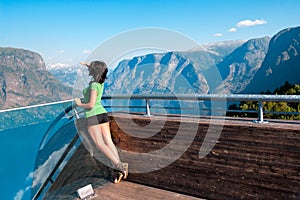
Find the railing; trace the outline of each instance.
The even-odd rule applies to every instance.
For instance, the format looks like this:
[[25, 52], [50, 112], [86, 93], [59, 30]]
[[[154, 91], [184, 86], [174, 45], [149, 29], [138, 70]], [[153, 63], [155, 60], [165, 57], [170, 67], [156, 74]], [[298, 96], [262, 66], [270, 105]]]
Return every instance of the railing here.
[[[101, 98], [104, 100], [142, 100], [146, 103], [144, 105], [140, 105], [132, 106], [132, 108], [140, 108], [145, 109], [145, 116], [151, 116], [151, 110], [154, 106], [151, 106], [151, 102], [155, 100], [167, 100], [190, 101], [195, 101], [199, 102], [204, 101], [216, 101], [229, 102], [252, 101], [257, 101], [260, 108], [256, 111], [258, 114], [258, 120], [255, 121], [259, 123], [265, 122], [263, 118], [264, 111], [263, 110], [263, 102], [293, 102], [300, 103], [300, 95], [237, 95], [231, 94], [227, 95], [211, 94], [206, 95], [150, 95], [152, 96], [146, 95], [105, 95]], [[34, 196], [33, 199], [38, 199], [45, 189], [48, 182], [53, 183], [52, 177], [60, 166], [72, 148], [75, 144], [78, 138], [79, 138], [77, 133], [60, 158], [55, 165], [55, 166], [45, 181]], [[81, 118], [77, 112], [78, 111], [71, 106], [63, 111], [53, 122], [49, 127], [43, 139], [45, 141], [52, 129], [59, 120], [73, 109], [76, 119]], [[111, 105], [103, 104], [108, 109], [119, 108], [117, 109], [127, 108], [129, 105], [114, 105], [114, 102], [111, 102]], [[179, 109], [176, 107], [169, 107], [169, 109]], [[292, 114], [300, 114], [298, 111]], [[41, 146], [45, 145], [42, 141]], [[72, 102], [72, 99], [66, 102]], [[234, 112], [239, 112], [238, 110], [234, 110]], [[229, 111], [226, 108], [225, 112]], [[185, 107], [181, 109], [186, 109]]]
[[[124, 99], [136, 99], [145, 100], [145, 116], [151, 116], [151, 100], [176, 100], [199, 101], [214, 101], [231, 102], [250, 101], [254, 101], [258, 102], [258, 110], [256, 111], [258, 114], [258, 119], [253, 122], [261, 123], [265, 122], [264, 119], [264, 115], [263, 102], [289, 102], [300, 103], [300, 95], [271, 95], [249, 94], [211, 94], [189, 95], [180, 94], [178, 95], [150, 95], [152, 96], [146, 95], [135, 94], [133, 95], [119, 95], [103, 96], [102, 100], [103, 99], [121, 100]], [[225, 112], [252, 112], [254, 111], [228, 110], [226, 105]], [[298, 115], [300, 112], [281, 112], [281, 114], [294, 114]], [[114, 105], [110, 106], [114, 108]], [[274, 113], [269, 111], [268, 113]], [[175, 109], [177, 108], [172, 108]]]
[[[225, 110], [231, 112], [252, 112], [250, 113], [257, 112], [258, 114], [258, 118], [257, 122], [263, 122], [264, 109], [263, 108], [263, 102], [289, 102], [300, 103], [300, 95], [272, 95], [250, 94], [210, 94], [188, 95], [183, 94], [175, 95], [146, 95], [140, 94], [126, 95], [121, 94], [117, 95], [105, 95], [101, 98], [104, 100], [131, 100], [129, 99], [135, 100], [139, 99], [140, 100], [145, 100], [145, 106], [135, 106], [132, 108], [145, 108], [146, 117], [151, 115], [150, 103], [151, 105], [151, 100], [175, 100], [208, 101], [222, 101], [231, 102], [250, 101], [254, 101], [258, 102], [258, 110], [256, 111]], [[27, 109], [31, 108], [35, 108], [54, 105], [64, 103], [70, 103], [74, 100], [64, 100], [66, 101], [54, 102], [48, 103], [30, 106], [18, 108], [9, 109], [5, 110], [0, 110], [0, 114], [9, 112], [14, 111], [18, 111]], [[107, 108], [127, 108], [127, 106], [103, 105]], [[299, 112], [276, 112], [279, 114], [300, 114]], [[169, 109], [177, 109], [173, 107]], [[270, 113], [277, 113], [275, 112], [267, 112]]]
[[[38, 189], [37, 192], [33, 195], [32, 199], [38, 199], [44, 191], [47, 186], [49, 183], [53, 184], [54, 182], [53, 177], [69, 153], [75, 145], [77, 141], [79, 138], [79, 134], [75, 134], [75, 135], [67, 146], [66, 148], [51, 171], [48, 176]], [[71, 105], [62, 111], [50, 125], [45, 133], [44, 137], [42, 139], [39, 149], [42, 149], [46, 145], [49, 140], [54, 134], [53, 132], [57, 131], [56, 127], [59, 122], [62, 118], [66, 117], [69, 119], [66, 121], [72, 120], [75, 114], [76, 119], [78, 115], [74, 111], [74, 115], [68, 116], [68, 114], [73, 110], [73, 105], [71, 104], [72, 100], [68, 101], [64, 101], [63, 103], [67, 102]], [[62, 102], [57, 102], [60, 103]]]
[[57, 115], [59, 115], [63, 109], [70, 105], [71, 100], [66, 100], [68, 101], [63, 101], [48, 103], [22, 107], [0, 110], [0, 115], [1, 121], [0, 126], [0, 130], [12, 129], [33, 124], [42, 123], [48, 123], [55, 119]]
[[55, 166], [51, 171], [49, 175], [46, 179], [45, 181], [38, 190], [36, 194], [34, 195], [33, 200], [38, 199], [43, 192], [46, 187], [49, 183], [49, 181], [52, 185], [54, 182], [53, 177], [56, 172], [65, 159], [76, 143], [79, 137], [79, 136], [77, 133], [75, 136], [69, 144], [64, 152], [58, 161], [55, 165]]

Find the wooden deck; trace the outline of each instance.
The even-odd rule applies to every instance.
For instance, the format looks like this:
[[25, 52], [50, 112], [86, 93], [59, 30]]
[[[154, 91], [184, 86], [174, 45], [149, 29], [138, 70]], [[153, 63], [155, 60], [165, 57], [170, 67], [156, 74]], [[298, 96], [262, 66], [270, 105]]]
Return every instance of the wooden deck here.
[[[145, 117], [137, 115], [115, 114], [111, 118], [111, 129], [114, 142], [120, 149], [121, 159], [129, 163], [129, 176], [127, 180], [116, 185], [109, 183], [110, 169], [103, 165], [103, 161], [99, 162], [99, 152], [94, 147], [94, 154], [92, 158], [85, 146], [81, 145], [67, 164], [63, 171], [56, 180], [49, 191], [48, 199], [71, 199], [77, 198], [74, 192], [79, 188], [91, 183], [96, 190], [98, 199], [171, 199], [180, 198], [195, 199], [199, 198], [227, 200], [236, 199], [300, 199], [300, 121], [285, 121], [273, 120], [266, 124], [253, 123], [251, 119], [226, 118], [226, 120], [204, 118], [198, 119], [169, 117], [161, 128], [162, 116]], [[179, 125], [187, 136], [193, 127], [197, 126], [197, 132], [190, 146], [176, 161], [165, 167], [160, 167], [164, 160], [172, 155], [181, 144], [171, 145], [170, 149], [175, 150], [166, 154], [148, 156], [146, 160], [133, 158], [125, 152], [135, 152], [139, 154], [154, 152], [171, 143], [178, 134]], [[199, 151], [209, 128], [213, 131], [218, 130], [218, 126], [222, 126], [222, 132], [215, 145], [208, 155], [203, 158], [199, 158]], [[145, 169], [154, 164], [159, 168], [153, 171], [143, 172], [138, 171], [141, 167]], [[149, 135], [149, 137], [137, 137], [129, 133]], [[151, 123], [153, 128], [142, 128]], [[180, 139], [185, 142], [186, 138], [184, 134]], [[153, 135], [153, 129], [161, 129]], [[106, 181], [98, 183], [101, 179]]]
[[113, 199], [122, 200], [141, 200], [145, 199], [150, 200], [199, 200], [199, 198], [194, 197], [181, 194], [156, 188], [143, 185], [130, 182], [126, 181], [123, 181], [118, 184], [109, 183], [101, 187], [99, 187], [94, 190], [96, 194], [92, 199], [93, 200], [115, 200]]
[[[76, 191], [80, 188], [92, 183], [95, 195], [89, 199], [94, 200], [142, 200], [146, 199], [153, 200], [199, 200], [203, 199], [179, 193], [152, 187], [126, 180], [122, 180], [118, 185], [111, 182], [113, 175], [112, 169], [90, 156], [90, 154], [84, 146], [85, 145], [80, 145], [73, 157], [67, 164], [63, 171], [54, 183], [48, 192], [43, 198], [45, 200], [79, 200], [78, 195]], [[95, 152], [95, 157], [101, 157], [105, 159], [104, 155], [99, 152]]]

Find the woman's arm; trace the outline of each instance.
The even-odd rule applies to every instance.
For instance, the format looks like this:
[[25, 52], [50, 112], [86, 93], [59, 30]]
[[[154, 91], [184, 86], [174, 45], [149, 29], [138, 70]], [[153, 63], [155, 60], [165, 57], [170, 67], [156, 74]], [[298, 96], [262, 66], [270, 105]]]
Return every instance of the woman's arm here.
[[91, 90], [91, 92], [90, 99], [88, 103], [82, 103], [80, 99], [78, 98], [76, 98], [74, 99], [76, 104], [80, 107], [84, 108], [91, 109], [95, 106], [97, 97], [97, 92], [95, 90]]
[[86, 62], [80, 62], [81, 65], [85, 65], [85, 66], [89, 67], [90, 64]]

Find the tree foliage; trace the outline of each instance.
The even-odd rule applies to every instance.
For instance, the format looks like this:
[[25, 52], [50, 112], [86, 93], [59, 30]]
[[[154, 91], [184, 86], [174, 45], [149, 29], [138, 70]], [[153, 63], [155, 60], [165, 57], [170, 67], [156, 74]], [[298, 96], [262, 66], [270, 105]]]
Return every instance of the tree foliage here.
[[[298, 114], [287, 114], [289, 113], [296, 112], [300, 112], [300, 103], [278, 102], [263, 102], [264, 114], [265, 118], [276, 119], [283, 119], [296, 120], [300, 120], [300, 115]], [[259, 102], [247, 101], [242, 101], [238, 106], [235, 104], [229, 106], [229, 110], [240, 110], [243, 112], [231, 112], [227, 114], [228, 116], [245, 117], [257, 117], [258, 103]], [[263, 94], [287, 95], [300, 95], [300, 86], [299, 84], [295, 84], [293, 85], [286, 81], [285, 84], [274, 90], [274, 92], [272, 92], [268, 91], [260, 93]]]

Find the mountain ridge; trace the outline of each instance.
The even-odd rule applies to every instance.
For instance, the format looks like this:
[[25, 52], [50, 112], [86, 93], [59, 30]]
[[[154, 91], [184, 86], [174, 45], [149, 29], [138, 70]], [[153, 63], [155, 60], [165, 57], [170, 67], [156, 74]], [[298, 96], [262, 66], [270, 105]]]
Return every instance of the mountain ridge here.
[[[194, 90], [200, 93], [205, 93], [207, 89], [204, 79], [200, 73], [192, 73], [199, 71], [190, 62], [175, 52], [168, 52], [168, 53], [146, 54], [148, 55], [135, 57], [131, 61], [125, 60], [120, 62], [113, 72], [112, 77], [108, 79], [106, 93], [113, 94], [113, 93], [124, 94], [157, 93], [170, 93], [179, 92], [183, 93]], [[124, 82], [126, 86], [124, 89]]]
[[280, 31], [272, 37], [269, 44], [268, 51], [260, 69], [258, 71], [253, 79], [242, 93], [258, 93], [263, 92], [268, 90], [272, 91], [276, 88], [282, 85], [287, 81], [292, 84], [299, 84], [300, 82], [300, 31], [300, 27], [291, 27]]
[[35, 52], [23, 49], [8, 47], [0, 47], [0, 108], [5, 109], [25, 106], [69, 99], [72, 97], [72, 88], [66, 87], [55, 78], [51, 73], [47, 71], [45, 63], [41, 55]]
[[[169, 61], [166, 62], [167, 55], [180, 55], [177, 61], [172, 60], [172, 63], [180, 64], [180, 59], [186, 59], [192, 67], [188, 67], [191, 69], [190, 74], [196, 73], [200, 78], [191, 80], [186, 76], [182, 74], [191, 86], [199, 84], [203, 84], [204, 90], [198, 90], [202, 86], [198, 86], [195, 91], [197, 92], [212, 93], [259, 93], [267, 90], [271, 90], [284, 84], [285, 81], [291, 81], [291, 83], [298, 83], [300, 72], [299, 61], [300, 27], [283, 29], [271, 37], [252, 38], [241, 44], [244, 41], [228, 42], [237, 46], [226, 48], [226, 42], [213, 47], [213, 44], [183, 52], [171, 52], [159, 54], [165, 58], [160, 62], [150, 57], [158, 54], [149, 54], [145, 57], [141, 56], [121, 62], [122, 67], [119, 65], [117, 70], [113, 74], [123, 73], [126, 67], [133, 69], [147, 60], [148, 64], [152, 63], [155, 68], [158, 65], [170, 65]], [[126, 75], [122, 76], [118, 76], [114, 75], [112, 82], [116, 80], [124, 85], [127, 85]], [[222, 46], [224, 55], [223, 57], [218, 53], [213, 53], [209, 48], [218, 50], [218, 46]], [[157, 79], [157, 84], [167, 85], [157, 78], [161, 75], [155, 75], [153, 79]], [[150, 91], [155, 94], [155, 88], [151, 88], [144, 87], [144, 91]], [[172, 78], [164, 77], [168, 82], [172, 83]], [[131, 82], [135, 80], [134, 74], [131, 74]], [[108, 88], [113, 87], [120, 87], [123, 85], [113, 86], [109, 84]], [[270, 74], [270, 77], [258, 74]], [[198, 84], [192, 84], [193, 80]], [[280, 70], [276, 69], [280, 66]], [[181, 70], [186, 72], [188, 70]], [[168, 87], [171, 88], [170, 84]]]
[[268, 50], [268, 45], [271, 38], [269, 37], [263, 37], [261, 38], [257, 38], [251, 39], [244, 43], [244, 44], [237, 48], [221, 62], [217, 66], [223, 80], [222, 84], [224, 84], [224, 88], [220, 86], [216, 88], [214, 93], [238, 93], [244, 90], [260, 68], [263, 61]]

